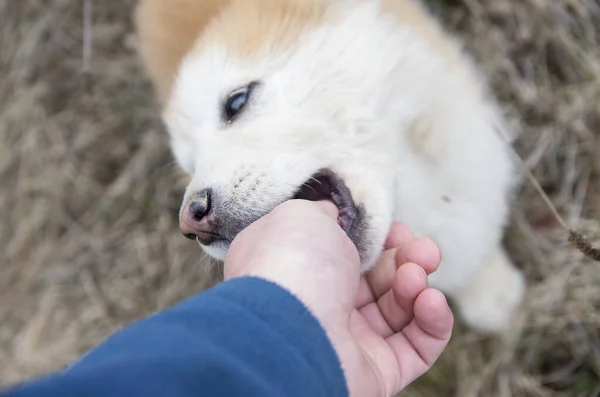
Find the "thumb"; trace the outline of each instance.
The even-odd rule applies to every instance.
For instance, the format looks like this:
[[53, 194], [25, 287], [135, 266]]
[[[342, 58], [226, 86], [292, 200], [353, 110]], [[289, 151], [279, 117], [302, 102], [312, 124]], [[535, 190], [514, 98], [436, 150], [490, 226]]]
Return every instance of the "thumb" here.
[[332, 201], [327, 200], [317, 201], [316, 203], [323, 212], [329, 217], [334, 220], [337, 220], [339, 213], [339, 211], [337, 207]]
[[[301, 207], [299, 205], [297, 209], [302, 208], [300, 211], [307, 210], [311, 207], [311, 212], [316, 208], [333, 220], [337, 220], [339, 213], [339, 211], [337, 207], [332, 201], [328, 200], [313, 201], [301, 199], [293, 199], [283, 204], [288, 204], [294, 201], [298, 204], [301, 202], [308, 204]], [[291, 203], [293, 205], [295, 203]]]

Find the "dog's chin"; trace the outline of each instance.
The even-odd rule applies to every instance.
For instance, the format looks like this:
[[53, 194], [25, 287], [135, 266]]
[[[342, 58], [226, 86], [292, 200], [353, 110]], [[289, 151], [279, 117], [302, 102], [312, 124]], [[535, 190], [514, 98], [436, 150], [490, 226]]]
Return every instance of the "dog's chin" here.
[[204, 245], [200, 244], [203, 251], [210, 257], [218, 261], [224, 261], [228, 250], [231, 243], [231, 241], [227, 240], [220, 240], [215, 242], [214, 242], [209, 245]]

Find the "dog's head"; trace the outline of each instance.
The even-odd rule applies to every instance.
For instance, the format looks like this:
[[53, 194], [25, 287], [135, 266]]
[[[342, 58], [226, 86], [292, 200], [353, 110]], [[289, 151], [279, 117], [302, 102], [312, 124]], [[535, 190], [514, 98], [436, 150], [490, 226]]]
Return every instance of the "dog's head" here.
[[383, 106], [370, 93], [383, 87], [373, 87], [368, 74], [378, 69], [369, 65], [370, 60], [357, 58], [368, 44], [347, 42], [356, 38], [351, 21], [339, 22], [345, 18], [317, 2], [309, 1], [263, 1], [235, 2], [209, 24], [182, 63], [171, 95], [164, 110], [164, 117], [170, 133], [174, 156], [191, 177], [180, 211], [180, 225], [184, 234], [199, 241], [206, 252], [214, 258], [222, 259], [232, 241], [241, 230], [286, 200], [297, 198], [310, 200], [331, 199], [339, 208], [339, 223], [357, 246], [365, 269], [371, 266], [380, 252], [392, 220], [393, 168], [389, 147], [395, 143], [380, 132], [385, 129], [382, 121], [377, 119], [376, 107]]

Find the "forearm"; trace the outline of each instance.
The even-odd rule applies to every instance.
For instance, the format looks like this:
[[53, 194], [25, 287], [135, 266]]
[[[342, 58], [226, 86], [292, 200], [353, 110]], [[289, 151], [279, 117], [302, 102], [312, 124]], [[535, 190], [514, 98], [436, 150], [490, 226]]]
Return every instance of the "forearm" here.
[[316, 320], [296, 298], [274, 284], [253, 277], [227, 281], [172, 308], [143, 320], [116, 334], [65, 371], [0, 394], [0, 397], [55, 396], [156, 396], [293, 396], [330, 397], [347, 395], [346, 383], [336, 355], [325, 333]]

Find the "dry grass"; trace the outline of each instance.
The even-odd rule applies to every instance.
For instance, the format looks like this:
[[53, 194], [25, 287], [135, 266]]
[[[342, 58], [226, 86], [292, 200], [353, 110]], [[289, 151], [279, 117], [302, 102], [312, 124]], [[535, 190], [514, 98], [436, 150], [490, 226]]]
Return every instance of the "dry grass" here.
[[[146, 82], [137, 63], [129, 13], [135, 1], [0, 0], [0, 385], [61, 367], [120, 327], [152, 311], [165, 307], [215, 282], [215, 271], [200, 260], [197, 247], [180, 236], [175, 220], [183, 185], [173, 166], [166, 141]], [[600, 3], [596, 0], [465, 0], [444, 3], [438, 7], [445, 24], [466, 39], [470, 50], [482, 64], [516, 128], [521, 132], [517, 149], [567, 220], [596, 242], [600, 241], [600, 172], [599, 139], [600, 123]], [[527, 182], [520, 191], [507, 241], [513, 257], [527, 273], [530, 286], [524, 318], [505, 340], [488, 340], [459, 329], [438, 366], [406, 392], [405, 396], [596, 396], [600, 391], [600, 267], [568, 247], [565, 235], [533, 189]]]

